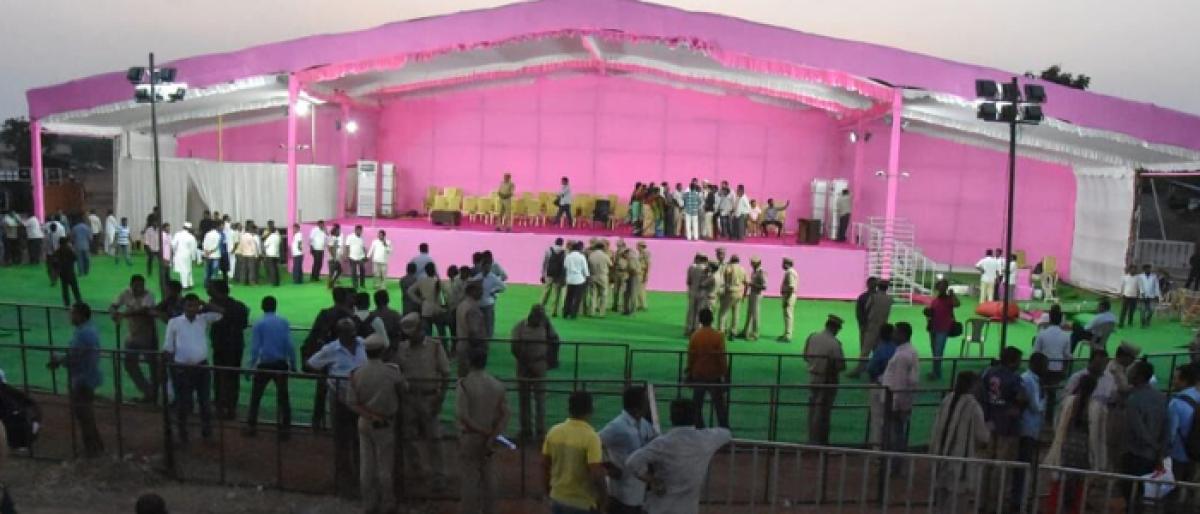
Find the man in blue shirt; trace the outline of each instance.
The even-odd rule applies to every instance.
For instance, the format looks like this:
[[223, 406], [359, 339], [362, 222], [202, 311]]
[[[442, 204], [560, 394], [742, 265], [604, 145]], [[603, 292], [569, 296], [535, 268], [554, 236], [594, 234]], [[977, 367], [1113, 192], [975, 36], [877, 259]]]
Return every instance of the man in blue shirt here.
[[[1046, 410], [1046, 401], [1042, 391], [1042, 380], [1048, 369], [1049, 358], [1044, 354], [1035, 351], [1028, 360], [1028, 369], [1020, 376], [1026, 402], [1021, 414], [1019, 431], [1020, 435], [1018, 451], [1018, 458], [1020, 462], [1026, 462], [1036, 465], [1039, 445], [1039, 436], [1045, 420]], [[1013, 479], [1015, 484], [1024, 484], [1024, 470], [1017, 470]]]
[[90, 226], [84, 219], [80, 219], [71, 229], [71, 241], [76, 251], [78, 272], [78, 276], [86, 276], [90, 270], [90, 262], [91, 246], [93, 235]]
[[91, 307], [85, 303], [75, 303], [70, 310], [71, 323], [76, 328], [66, 355], [62, 357], [53, 357], [47, 367], [53, 370], [65, 364], [68, 371], [70, 390], [69, 395], [72, 414], [80, 428], [86, 458], [93, 458], [101, 456], [103, 452], [103, 444], [97, 429], [93, 405], [95, 397], [95, 390], [101, 383], [102, 377], [99, 367], [99, 335], [91, 321]]
[[483, 294], [479, 303], [479, 307], [484, 317], [487, 339], [492, 338], [494, 333], [495, 319], [495, 306], [498, 294], [506, 290], [505, 284], [492, 270], [492, 262], [481, 255], [479, 266], [479, 272], [475, 274], [472, 280], [480, 281]]
[[287, 319], [276, 315], [277, 301], [274, 296], [265, 296], [260, 304], [265, 315], [253, 325], [249, 362], [246, 368], [260, 370], [253, 374], [253, 382], [247, 424], [242, 433], [251, 437], [255, 435], [261, 398], [268, 383], [274, 382], [276, 389], [278, 416], [278, 438], [285, 441], [289, 438], [288, 430], [291, 425], [291, 414], [287, 373], [297, 371], [296, 356]]
[[354, 321], [348, 317], [337, 320], [336, 329], [338, 339], [325, 345], [307, 360], [307, 364], [310, 368], [319, 370], [328, 369], [328, 385], [332, 415], [332, 426], [335, 445], [335, 476], [339, 478], [336, 485], [337, 495], [344, 497], [351, 497], [357, 493], [356, 468], [353, 464], [352, 454], [357, 437], [357, 428], [358, 416], [347, 404], [348, 379], [352, 371], [366, 364], [367, 360], [362, 338], [357, 336], [357, 327]]
[[655, 438], [656, 434], [649, 418], [649, 408], [646, 388], [634, 385], [623, 392], [623, 411], [598, 433], [606, 453], [606, 464], [619, 472], [618, 477], [608, 480], [609, 512], [635, 513], [640, 512], [645, 500], [646, 486], [637, 476], [626, 470], [626, 462], [631, 455]]
[[1187, 437], [1195, 420], [1196, 407], [1200, 402], [1200, 390], [1196, 387], [1200, 380], [1200, 368], [1194, 362], [1177, 368], [1173, 386], [1180, 392], [1171, 399], [1168, 405], [1168, 427], [1170, 436], [1169, 455], [1172, 460], [1173, 472], [1178, 480], [1190, 481], [1197, 465], [1188, 453], [1186, 446]]
[[[896, 350], [893, 334], [894, 328], [893, 324], [885, 324], [880, 328], [879, 343], [872, 351], [867, 366], [867, 370], [870, 384], [880, 384], [880, 378], [886, 369]], [[885, 409], [887, 392], [883, 387], [871, 389], [869, 399], [870, 418], [869, 423], [870, 432], [869, 436], [870, 444], [877, 449], [881, 443], [883, 423], [886, 413]], [[871, 283], [873, 288], [875, 278], [871, 278]]]

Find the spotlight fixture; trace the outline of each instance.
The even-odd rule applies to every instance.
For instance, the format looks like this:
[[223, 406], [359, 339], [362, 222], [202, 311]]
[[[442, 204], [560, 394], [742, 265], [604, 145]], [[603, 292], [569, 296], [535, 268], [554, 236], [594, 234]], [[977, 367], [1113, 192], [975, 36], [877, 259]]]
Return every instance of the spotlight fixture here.
[[858, 141], [858, 135], [856, 131], [850, 131], [848, 135], [850, 143], [857, 143]]
[[310, 111], [311, 105], [308, 101], [301, 99], [296, 102], [295, 107], [296, 114], [303, 117], [308, 115]]
[[1024, 84], [1025, 100], [1032, 103], [1040, 104], [1046, 102], [1046, 95], [1044, 87], [1042, 85], [1034, 84]]
[[356, 121], [350, 120], [345, 123], [345, 128], [348, 134], [352, 134], [356, 133], [359, 127]]
[[136, 85], [142, 83], [144, 79], [145, 73], [146, 68], [142, 67], [130, 67], [127, 71], [126, 77], [128, 81], [132, 84]]
[[176, 73], [176, 68], [159, 68], [156, 72], [156, 81], [162, 83], [169, 83], [175, 81]]

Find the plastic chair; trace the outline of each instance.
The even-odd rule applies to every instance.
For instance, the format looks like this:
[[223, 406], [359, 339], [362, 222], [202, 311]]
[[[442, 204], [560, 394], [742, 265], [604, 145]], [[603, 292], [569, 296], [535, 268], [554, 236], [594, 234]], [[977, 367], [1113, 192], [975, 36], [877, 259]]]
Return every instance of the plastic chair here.
[[606, 227], [611, 230], [616, 229], [620, 224], [624, 223], [629, 214], [629, 208], [628, 204], [618, 202], [610, 204], [613, 210], [610, 216]]
[[478, 214], [477, 207], [478, 209], [478, 198], [467, 196], [462, 199], [462, 212], [469, 221], [474, 221]]
[[499, 218], [500, 210], [500, 199], [496, 193], [493, 193], [487, 200], [487, 209], [485, 210], [481, 209], [483, 214], [487, 219], [489, 223], [493, 223]]
[[978, 353], [979, 357], [984, 357], [988, 328], [990, 324], [990, 320], [983, 318], [971, 318], [966, 321], [964, 328], [964, 332], [960, 348], [960, 356], [966, 357], [970, 346], [974, 345], [978, 347]]

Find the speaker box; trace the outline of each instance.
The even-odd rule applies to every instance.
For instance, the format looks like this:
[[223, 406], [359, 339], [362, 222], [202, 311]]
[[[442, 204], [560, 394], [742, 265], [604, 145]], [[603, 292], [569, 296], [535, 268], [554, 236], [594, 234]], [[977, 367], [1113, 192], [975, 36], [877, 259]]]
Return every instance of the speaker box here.
[[434, 225], [440, 225], [457, 226], [461, 224], [461, 212], [448, 210], [434, 210], [429, 214]]

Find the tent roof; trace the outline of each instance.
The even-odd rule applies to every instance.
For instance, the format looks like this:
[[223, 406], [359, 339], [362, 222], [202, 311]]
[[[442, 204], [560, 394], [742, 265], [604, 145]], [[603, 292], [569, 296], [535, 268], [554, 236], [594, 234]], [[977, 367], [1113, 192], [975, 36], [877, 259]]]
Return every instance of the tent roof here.
[[[360, 107], [372, 107], [397, 96], [434, 94], [449, 90], [574, 73], [607, 73], [721, 94], [736, 94], [798, 108], [819, 108], [847, 122], [883, 114], [891, 84], [905, 88], [905, 113], [911, 129], [990, 147], [1007, 137], [1001, 127], [974, 120], [974, 79], [1008, 80], [1010, 73], [871, 44], [842, 40], [711, 14], [691, 12], [632, 0], [542, 0], [393, 23], [366, 30], [303, 38], [170, 62], [190, 88], [185, 102], [160, 105], [160, 128], [172, 134], [211, 127], [220, 114], [226, 123], [282, 116], [287, 103], [287, 74], [305, 77], [304, 90], [318, 97], [348, 99]], [[1200, 160], [1200, 117], [1155, 106], [1046, 83], [1048, 123], [1022, 131], [1022, 152], [1071, 163], [1126, 165]], [[133, 103], [124, 72], [113, 72], [28, 91], [31, 118], [41, 119], [50, 130], [107, 135], [146, 127], [149, 108]]]

